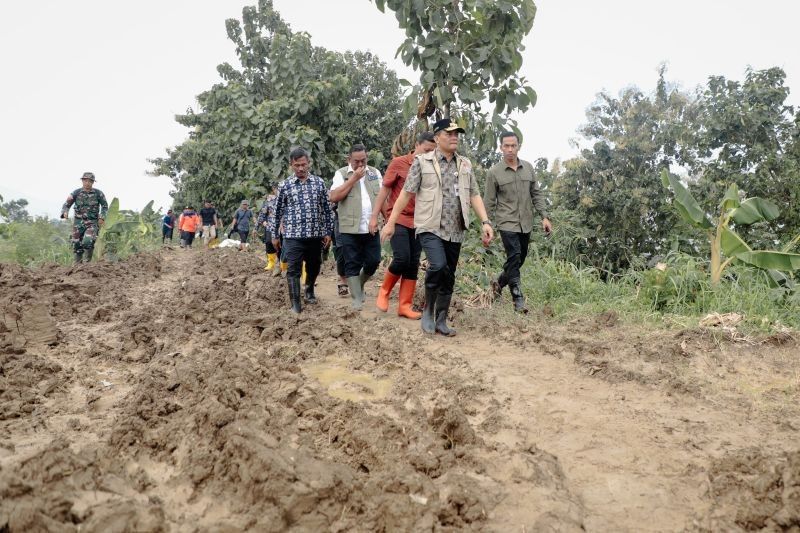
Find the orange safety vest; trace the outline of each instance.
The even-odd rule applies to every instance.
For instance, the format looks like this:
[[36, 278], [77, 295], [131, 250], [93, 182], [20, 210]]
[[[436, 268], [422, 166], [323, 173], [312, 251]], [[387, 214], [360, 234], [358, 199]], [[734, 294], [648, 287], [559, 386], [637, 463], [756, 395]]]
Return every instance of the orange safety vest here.
[[181, 214], [179, 220], [179, 230], [191, 233], [195, 233], [199, 225], [200, 220], [198, 215], [196, 213], [188, 215]]

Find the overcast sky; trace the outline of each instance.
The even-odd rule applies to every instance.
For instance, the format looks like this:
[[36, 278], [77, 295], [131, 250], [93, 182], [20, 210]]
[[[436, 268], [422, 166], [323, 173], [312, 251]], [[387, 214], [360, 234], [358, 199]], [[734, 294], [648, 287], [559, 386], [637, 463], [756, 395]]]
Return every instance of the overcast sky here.
[[[173, 118], [195, 104], [194, 97], [217, 81], [216, 65], [234, 60], [233, 47], [225, 35], [224, 19], [241, 16], [241, 8], [256, 1], [228, 0], [142, 0], [122, 3], [105, 0], [4, 0], [0, 5], [0, 55], [3, 72], [0, 88], [3, 116], [0, 132], [0, 193], [6, 198], [28, 198], [32, 213], [56, 216], [67, 194], [79, 185], [80, 174], [89, 169], [97, 175], [97, 186], [110, 198], [119, 197], [123, 208], [140, 209], [152, 198], [162, 208], [169, 204], [170, 180], [146, 176], [147, 158], [162, 156], [166, 147], [181, 143], [187, 132]], [[597, 92], [606, 89], [614, 93], [631, 84], [652, 92], [660, 62], [669, 63], [668, 78], [691, 90], [715, 73], [741, 80], [748, 65], [756, 69], [780, 66], [787, 72], [791, 103], [797, 104], [800, 91], [800, 56], [795, 32], [800, 13], [800, 2], [785, 0], [675, 0], [659, 3], [639, 0], [537, 0], [538, 14], [532, 31], [525, 42], [523, 72], [539, 95], [537, 107], [518, 119], [526, 139], [521, 154], [524, 159], [568, 157], [576, 153], [570, 144]], [[275, 6], [296, 31], [310, 32], [314, 44], [338, 50], [371, 49], [404, 77], [417, 81], [417, 76], [392, 57], [403, 37], [392, 14], [382, 15], [369, 0], [275, 0]]]

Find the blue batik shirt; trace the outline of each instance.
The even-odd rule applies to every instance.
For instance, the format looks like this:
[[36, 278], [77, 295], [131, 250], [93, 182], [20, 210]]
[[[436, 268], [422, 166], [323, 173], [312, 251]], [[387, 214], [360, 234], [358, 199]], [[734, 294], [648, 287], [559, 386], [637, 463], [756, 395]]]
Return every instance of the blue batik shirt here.
[[299, 179], [295, 174], [285, 180], [279, 189], [275, 211], [275, 217], [269, 227], [272, 235], [277, 236], [279, 223], [282, 221], [284, 229], [283, 238], [322, 238], [333, 234], [333, 215], [328, 197], [328, 191], [321, 177], [310, 175], [304, 180]]
[[260, 226], [266, 221], [267, 223], [267, 231], [274, 225], [275, 217], [275, 212], [277, 201], [277, 195], [270, 195], [263, 203], [256, 223]]

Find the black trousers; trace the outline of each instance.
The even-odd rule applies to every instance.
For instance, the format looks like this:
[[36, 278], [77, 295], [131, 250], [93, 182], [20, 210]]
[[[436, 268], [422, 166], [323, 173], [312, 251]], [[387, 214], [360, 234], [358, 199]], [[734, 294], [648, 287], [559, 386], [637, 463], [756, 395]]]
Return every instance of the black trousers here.
[[368, 233], [362, 234], [339, 233], [337, 243], [344, 257], [344, 276], [349, 277], [358, 276], [363, 269], [365, 276], [372, 276], [375, 272], [380, 262], [381, 251], [379, 234], [372, 235]]
[[524, 263], [527, 256], [530, 238], [530, 233], [513, 232], [500, 230], [501, 239], [504, 247], [507, 259], [504, 264], [503, 271], [499, 280], [501, 285], [506, 285], [511, 282], [520, 280], [520, 269]]
[[306, 285], [312, 285], [318, 276], [320, 271], [322, 255], [322, 237], [301, 239], [283, 238], [283, 258], [288, 264], [287, 278], [300, 278], [302, 271], [302, 265], [305, 261], [306, 269]]
[[264, 235], [265, 239], [266, 254], [273, 254], [277, 253], [277, 251], [272, 243], [272, 235], [270, 231], [266, 230]]
[[389, 272], [402, 278], [416, 280], [418, 276], [418, 271], [422, 247], [416, 236], [414, 228], [410, 228], [400, 224], [395, 224], [395, 232], [390, 241], [391, 246], [393, 253], [393, 258], [391, 263], [388, 268]]
[[191, 247], [194, 239], [195, 237], [195, 232], [181, 231], [181, 238], [188, 247]]
[[345, 276], [345, 261], [344, 256], [339, 243], [340, 239], [340, 234], [338, 230], [338, 219], [337, 219], [334, 227], [333, 244], [332, 242], [334, 257], [336, 262], [337, 274], [340, 276]]
[[455, 274], [462, 244], [460, 243], [446, 241], [430, 232], [422, 232], [418, 236], [421, 246], [425, 252], [429, 263], [425, 278], [426, 290], [436, 290], [438, 295], [445, 296], [452, 295], [455, 282]]

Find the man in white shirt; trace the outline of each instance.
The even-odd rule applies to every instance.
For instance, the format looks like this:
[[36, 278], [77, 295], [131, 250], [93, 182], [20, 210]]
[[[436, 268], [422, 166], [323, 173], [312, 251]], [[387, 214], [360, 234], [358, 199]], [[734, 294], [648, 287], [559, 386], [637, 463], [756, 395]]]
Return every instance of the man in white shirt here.
[[369, 231], [369, 223], [375, 201], [380, 191], [382, 180], [381, 173], [376, 169], [367, 165], [367, 150], [363, 144], [355, 144], [350, 150], [348, 157], [348, 166], [338, 170], [334, 176], [329, 196], [330, 201], [335, 204], [338, 222], [337, 246], [342, 250], [345, 262], [345, 275], [350, 292], [352, 308], [358, 310], [362, 309], [365, 298], [364, 286], [376, 271], [380, 261], [380, 235]]

